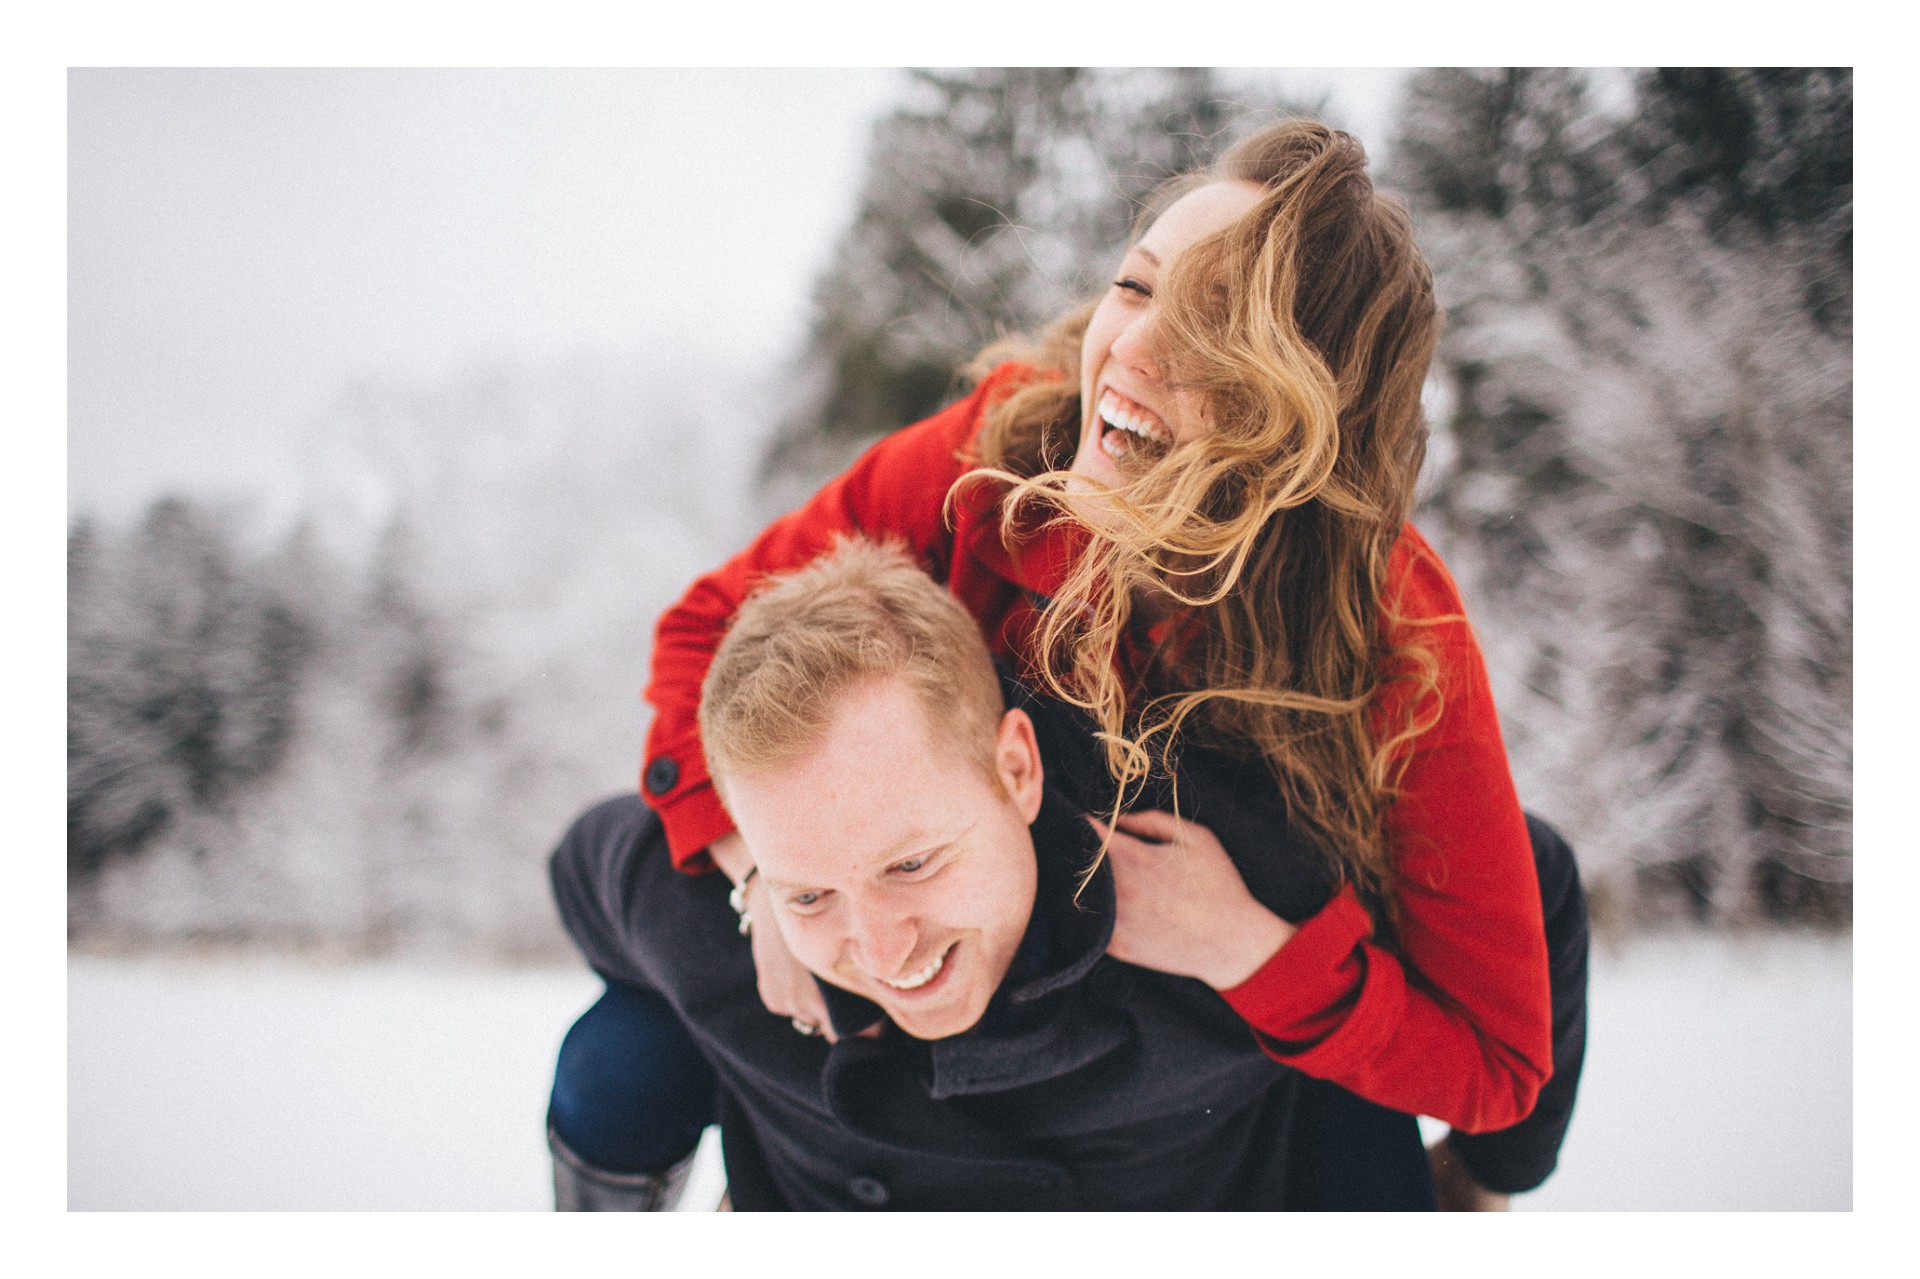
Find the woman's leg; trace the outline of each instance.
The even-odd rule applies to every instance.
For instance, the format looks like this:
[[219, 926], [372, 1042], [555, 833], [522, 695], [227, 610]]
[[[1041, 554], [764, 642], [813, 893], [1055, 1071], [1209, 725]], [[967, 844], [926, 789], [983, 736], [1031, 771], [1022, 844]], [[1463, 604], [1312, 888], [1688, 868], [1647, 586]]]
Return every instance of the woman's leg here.
[[669, 1206], [664, 1201], [707, 1125], [715, 1121], [715, 1081], [711, 1068], [669, 1004], [657, 994], [642, 987], [609, 980], [605, 995], [568, 1030], [559, 1054], [549, 1112], [549, 1137], [555, 1151], [556, 1203], [562, 1209], [648, 1208]]
[[[1553, 1071], [1530, 1116], [1509, 1128], [1477, 1135], [1449, 1133], [1443, 1150], [1473, 1179], [1471, 1189], [1503, 1196], [1534, 1189], [1552, 1173], [1571, 1118], [1584, 1059], [1589, 935], [1587, 907], [1572, 849], [1549, 825], [1529, 813], [1527, 820], [1542, 894], [1553, 1012]], [[1299, 1181], [1293, 1206], [1319, 1209], [1432, 1207], [1434, 1182], [1406, 1163], [1406, 1132], [1413, 1118], [1381, 1109], [1323, 1081], [1308, 1080], [1302, 1092], [1297, 1128]]]
[[1479, 1186], [1502, 1195], [1534, 1190], [1553, 1172], [1571, 1119], [1583, 1065], [1586, 1036], [1589, 933], [1588, 909], [1573, 851], [1561, 836], [1545, 822], [1528, 813], [1527, 819], [1541, 891], [1549, 957], [1553, 1028], [1553, 1068], [1532, 1112], [1513, 1127], [1477, 1135], [1452, 1133], [1445, 1142]]

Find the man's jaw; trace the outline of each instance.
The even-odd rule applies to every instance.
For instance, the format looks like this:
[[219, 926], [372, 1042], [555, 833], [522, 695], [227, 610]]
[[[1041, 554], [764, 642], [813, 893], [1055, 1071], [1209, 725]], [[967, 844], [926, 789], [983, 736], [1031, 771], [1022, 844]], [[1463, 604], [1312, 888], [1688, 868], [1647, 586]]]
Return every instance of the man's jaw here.
[[965, 938], [957, 938], [945, 945], [929, 960], [890, 978], [879, 977], [850, 959], [837, 968], [829, 981], [903, 1015], [911, 1015], [915, 1010], [935, 1007], [950, 994], [957, 978], [956, 969], [965, 966], [968, 960], [961, 948]]

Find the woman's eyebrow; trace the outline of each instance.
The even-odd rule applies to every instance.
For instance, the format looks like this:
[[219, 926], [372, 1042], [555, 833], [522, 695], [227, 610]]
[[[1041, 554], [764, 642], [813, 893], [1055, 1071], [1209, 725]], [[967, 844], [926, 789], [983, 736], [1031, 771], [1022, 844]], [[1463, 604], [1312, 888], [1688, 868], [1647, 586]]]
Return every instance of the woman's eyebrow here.
[[1139, 245], [1135, 245], [1130, 250], [1130, 255], [1137, 255], [1146, 259], [1151, 265], [1158, 267], [1162, 265], [1161, 259], [1151, 250]]

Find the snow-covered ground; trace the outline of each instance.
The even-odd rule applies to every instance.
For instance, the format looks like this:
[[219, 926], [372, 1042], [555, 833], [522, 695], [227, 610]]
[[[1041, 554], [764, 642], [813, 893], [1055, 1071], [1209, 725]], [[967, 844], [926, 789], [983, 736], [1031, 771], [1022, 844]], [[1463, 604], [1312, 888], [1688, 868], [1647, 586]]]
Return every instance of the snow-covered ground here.
[[[68, 963], [68, 1204], [71, 1209], [544, 1209], [551, 1201], [542, 1120], [553, 1057], [565, 1029], [598, 993], [586, 972], [469, 969], [383, 964], [322, 966], [260, 961], [110, 960], [76, 955]], [[1558, 1174], [1517, 1206], [1532, 1209], [1848, 1209], [1852, 1207], [1852, 949], [1849, 939], [1687, 937], [1642, 939], [1617, 952], [1595, 951], [1588, 1073]], [[718, 1196], [719, 1165], [709, 1142], [692, 1197], [709, 1203]]]
[[1540, 1190], [1514, 1200], [1521, 1209], [1602, 1210], [1847, 1210], [1853, 1207], [1853, 1040], [1851, 940], [1795, 937], [1665, 938], [1639, 940], [1616, 954], [1597, 949], [1592, 959], [1588, 1064], [1559, 1169]]

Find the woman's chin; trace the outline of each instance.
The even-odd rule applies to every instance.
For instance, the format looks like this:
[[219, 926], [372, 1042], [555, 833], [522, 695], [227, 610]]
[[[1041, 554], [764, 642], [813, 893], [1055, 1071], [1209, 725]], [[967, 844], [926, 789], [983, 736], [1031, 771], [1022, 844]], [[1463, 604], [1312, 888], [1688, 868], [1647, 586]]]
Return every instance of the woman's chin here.
[[1076, 516], [1095, 528], [1109, 528], [1115, 523], [1115, 514], [1108, 506], [1107, 493], [1128, 483], [1116, 464], [1096, 444], [1090, 448], [1084, 445], [1070, 467], [1070, 476], [1063, 490]]

